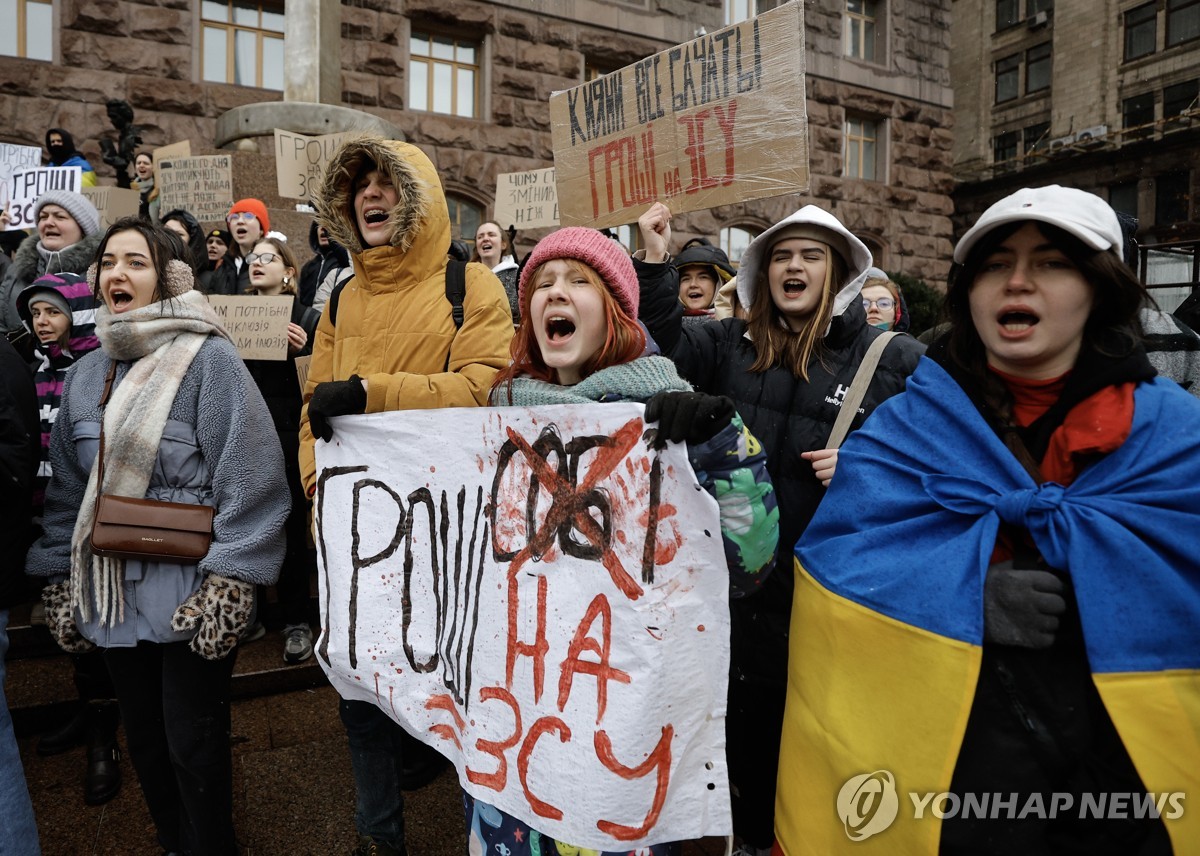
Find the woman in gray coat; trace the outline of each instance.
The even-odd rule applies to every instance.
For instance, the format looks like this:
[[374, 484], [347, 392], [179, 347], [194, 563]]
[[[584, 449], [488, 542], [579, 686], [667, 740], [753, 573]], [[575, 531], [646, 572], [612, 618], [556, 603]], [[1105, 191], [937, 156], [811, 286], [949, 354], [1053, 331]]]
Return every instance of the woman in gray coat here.
[[[100, 646], [116, 689], [132, 760], [163, 849], [194, 854], [236, 854], [233, 828], [229, 701], [234, 655], [241, 634], [254, 614], [255, 586], [275, 583], [284, 552], [283, 525], [290, 506], [279, 446], [260, 442], [274, 430], [266, 405], [206, 299], [196, 290], [182, 241], [162, 228], [129, 217], [114, 224], [103, 238], [89, 276], [103, 305], [97, 310], [96, 331], [102, 347], [81, 360], [67, 377], [51, 439], [52, 477], [45, 496], [44, 534], [27, 556], [27, 572], [51, 580], [43, 593], [49, 626], [60, 646], [71, 652]], [[194, 566], [93, 556], [90, 536], [97, 496], [102, 493], [214, 506], [213, 540], [207, 555]], [[98, 484], [96, 461], [103, 421], [104, 484]]]

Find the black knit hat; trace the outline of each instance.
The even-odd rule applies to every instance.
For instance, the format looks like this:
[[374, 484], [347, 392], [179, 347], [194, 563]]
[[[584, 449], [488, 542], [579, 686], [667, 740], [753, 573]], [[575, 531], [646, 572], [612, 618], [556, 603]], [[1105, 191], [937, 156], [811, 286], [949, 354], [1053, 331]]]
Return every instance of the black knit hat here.
[[217, 228], [218, 229], [213, 229], [206, 233], [205, 240], [209, 238], [215, 237], [219, 239], [228, 247], [232, 245], [232, 235], [230, 231]]

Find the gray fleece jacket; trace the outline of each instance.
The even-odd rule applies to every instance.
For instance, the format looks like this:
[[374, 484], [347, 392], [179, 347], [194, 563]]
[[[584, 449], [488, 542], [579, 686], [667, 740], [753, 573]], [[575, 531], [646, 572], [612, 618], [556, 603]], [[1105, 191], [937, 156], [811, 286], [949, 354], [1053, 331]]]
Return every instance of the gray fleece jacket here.
[[[175, 608], [198, 588], [205, 574], [213, 573], [267, 586], [277, 581], [285, 546], [283, 525], [291, 506], [281, 452], [267, 406], [232, 343], [212, 336], [202, 346], [181, 383], [169, 415], [146, 496], [153, 499], [214, 505], [214, 536], [208, 555], [197, 565], [125, 562], [124, 621], [110, 628], [76, 615], [82, 635], [101, 647], [128, 647], [140, 641], [168, 642], [188, 640], [192, 633], [174, 633], [169, 624]], [[46, 496], [43, 537], [29, 550], [26, 573], [62, 580], [69, 574], [71, 541], [77, 513], [98, 448], [101, 413], [99, 400], [110, 360], [101, 349], [85, 357], [67, 374], [58, 417], [52, 430], [50, 456], [53, 472]], [[118, 363], [114, 390], [123, 381], [131, 363]]]

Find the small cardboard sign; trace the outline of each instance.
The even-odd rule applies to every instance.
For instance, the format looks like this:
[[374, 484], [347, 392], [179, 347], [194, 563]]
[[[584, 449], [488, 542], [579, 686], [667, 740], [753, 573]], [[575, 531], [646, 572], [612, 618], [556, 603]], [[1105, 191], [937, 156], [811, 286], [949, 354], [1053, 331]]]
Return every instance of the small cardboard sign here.
[[292, 295], [266, 296], [225, 296], [209, 295], [208, 300], [244, 360], [286, 360], [288, 347], [287, 330], [291, 316], [293, 301]]
[[317, 136], [308, 136], [275, 128], [275, 146], [278, 194], [285, 198], [309, 200], [313, 189], [318, 185], [324, 170], [334, 152], [343, 141], [354, 135], [348, 132]]
[[7, 231], [36, 228], [33, 211], [37, 199], [43, 194], [50, 191], [67, 191], [79, 193], [81, 189], [81, 175], [82, 171], [80, 167], [38, 167], [12, 172], [10, 185], [11, 195], [8, 210], [11, 219]]
[[301, 396], [304, 394], [310, 367], [311, 359], [311, 355], [299, 356], [295, 358], [294, 363]]
[[529, 229], [558, 226], [559, 222], [558, 202], [554, 167], [524, 172], [498, 174], [493, 217], [503, 230], [512, 225], [519, 229]]
[[140, 194], [136, 190], [111, 186], [83, 187], [82, 192], [96, 207], [100, 215], [101, 226], [104, 230], [114, 222], [124, 217], [138, 216], [140, 204]]
[[41, 163], [41, 149], [35, 146], [25, 146], [9, 143], [0, 143], [0, 210], [7, 210], [12, 195], [11, 186], [13, 173], [39, 167]]
[[654, 201], [665, 201], [675, 213], [808, 190], [808, 141], [805, 97], [803, 4], [792, 2], [746, 21], [697, 38], [572, 89], [550, 95], [552, 137], [562, 225], [589, 225], [599, 229], [632, 222]]
[[164, 212], [179, 208], [188, 209], [200, 222], [223, 221], [233, 203], [232, 180], [232, 156], [227, 154], [164, 159], [158, 163], [159, 184], [161, 201], [160, 208]]

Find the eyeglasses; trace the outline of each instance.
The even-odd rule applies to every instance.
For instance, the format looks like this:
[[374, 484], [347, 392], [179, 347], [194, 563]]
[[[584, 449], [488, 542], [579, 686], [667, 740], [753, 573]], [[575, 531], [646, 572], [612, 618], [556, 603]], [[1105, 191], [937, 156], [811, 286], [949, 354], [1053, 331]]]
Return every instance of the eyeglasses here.
[[274, 253], [249, 253], [244, 258], [246, 264], [254, 264], [260, 262], [264, 265], [272, 263], [279, 256]]
[[256, 215], [252, 212], [235, 212], [229, 214], [227, 217], [227, 222], [233, 222], [240, 219], [245, 220], [257, 220]]
[[885, 297], [874, 300], [862, 298], [863, 309], [869, 311], [873, 304], [882, 311], [887, 311], [895, 308], [895, 300], [889, 297]]

